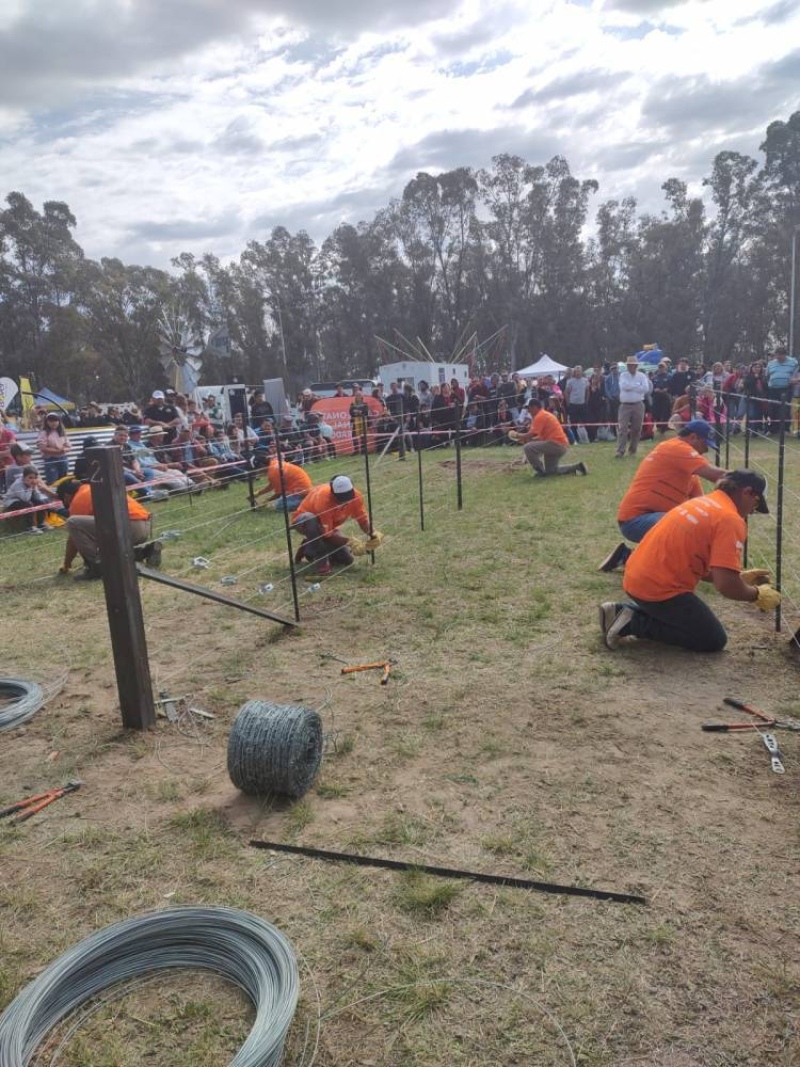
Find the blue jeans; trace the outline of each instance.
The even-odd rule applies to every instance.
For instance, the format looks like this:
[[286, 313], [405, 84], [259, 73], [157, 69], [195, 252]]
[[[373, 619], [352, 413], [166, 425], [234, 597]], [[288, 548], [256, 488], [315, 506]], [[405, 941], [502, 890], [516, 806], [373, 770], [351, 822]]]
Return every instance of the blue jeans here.
[[287, 495], [285, 499], [279, 496], [275, 502], [275, 510], [280, 512], [287, 511], [294, 512], [302, 501], [304, 497], [296, 493], [292, 495]]
[[44, 463], [45, 481], [48, 485], [52, 485], [57, 480], [64, 477], [68, 474], [68, 463], [67, 459], [57, 458], [45, 458]]
[[654, 512], [656, 513], [647, 513], [628, 520], [621, 521], [618, 525], [623, 536], [628, 540], [637, 543], [641, 541], [645, 535], [666, 513]]

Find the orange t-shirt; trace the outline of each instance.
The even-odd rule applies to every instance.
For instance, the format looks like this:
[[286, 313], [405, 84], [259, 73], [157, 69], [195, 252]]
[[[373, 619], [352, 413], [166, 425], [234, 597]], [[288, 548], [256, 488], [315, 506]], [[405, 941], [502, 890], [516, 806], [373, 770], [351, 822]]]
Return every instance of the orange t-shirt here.
[[530, 430], [539, 440], [551, 441], [569, 447], [569, 441], [558, 419], [550, 412], [540, 409], [534, 417], [531, 424]]
[[715, 490], [710, 494], [692, 499], [671, 509], [645, 536], [625, 564], [623, 587], [630, 596], [646, 601], [663, 601], [687, 592], [693, 592], [699, 581], [708, 576], [712, 566], [740, 572], [742, 552], [747, 533], [746, 524], [729, 496], [723, 490]]
[[365, 508], [362, 495], [356, 489], [354, 498], [341, 504], [336, 499], [328, 483], [312, 488], [294, 513], [293, 518], [304, 512], [310, 512], [318, 518], [326, 535], [334, 532], [349, 518], [355, 519], [365, 532], [369, 532], [369, 518]]
[[693, 496], [693, 475], [706, 464], [706, 460], [685, 439], [678, 437], [660, 443], [640, 464], [619, 506], [617, 520], [622, 522], [644, 514], [668, 511]]
[[[70, 516], [94, 516], [91, 488], [90, 484], [86, 483], [79, 487], [73, 497], [69, 507]], [[136, 500], [130, 495], [126, 494], [129, 519], [133, 521], [148, 521], [151, 517], [150, 513]]]
[[[311, 488], [312, 482], [309, 476], [301, 466], [284, 461], [282, 465], [286, 496], [306, 494]], [[267, 468], [267, 477], [272, 490], [276, 495], [281, 496], [281, 485], [280, 468], [277, 460], [272, 460]]]

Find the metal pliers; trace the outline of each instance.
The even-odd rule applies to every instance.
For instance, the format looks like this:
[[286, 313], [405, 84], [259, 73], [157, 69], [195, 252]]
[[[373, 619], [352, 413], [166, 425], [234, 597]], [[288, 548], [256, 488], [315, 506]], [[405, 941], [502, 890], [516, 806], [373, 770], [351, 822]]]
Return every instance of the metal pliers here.
[[54, 788], [26, 798], [0, 809], [0, 818], [14, 816], [9, 820], [13, 823], [20, 823], [27, 820], [41, 811], [55, 801], [66, 795], [79, 789], [83, 783], [79, 780], [71, 780], [62, 787]]

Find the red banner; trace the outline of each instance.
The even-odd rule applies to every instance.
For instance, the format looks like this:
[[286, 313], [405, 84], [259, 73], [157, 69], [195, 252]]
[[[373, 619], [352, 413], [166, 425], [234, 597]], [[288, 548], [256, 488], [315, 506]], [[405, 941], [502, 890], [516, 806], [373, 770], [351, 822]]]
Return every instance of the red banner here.
[[[332, 397], [317, 401], [310, 410], [324, 417], [325, 421], [332, 426], [337, 454], [342, 455], [360, 451], [361, 447], [360, 439], [362, 431], [359, 419], [351, 419], [350, 408], [353, 401], [353, 397]], [[381, 403], [372, 397], [364, 396], [363, 403], [369, 410], [367, 434], [369, 452], [375, 451], [375, 439], [374, 426], [383, 409]], [[359, 440], [354, 440], [355, 433]]]

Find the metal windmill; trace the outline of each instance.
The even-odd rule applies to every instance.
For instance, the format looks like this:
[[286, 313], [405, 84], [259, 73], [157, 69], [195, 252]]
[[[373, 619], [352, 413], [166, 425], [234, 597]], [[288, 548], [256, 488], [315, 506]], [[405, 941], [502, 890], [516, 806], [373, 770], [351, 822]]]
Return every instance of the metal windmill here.
[[189, 323], [186, 317], [181, 311], [163, 312], [159, 320], [159, 347], [160, 361], [166, 372], [173, 387], [180, 393], [191, 394], [197, 387], [202, 366], [202, 356], [205, 350], [205, 343], [202, 337]]

